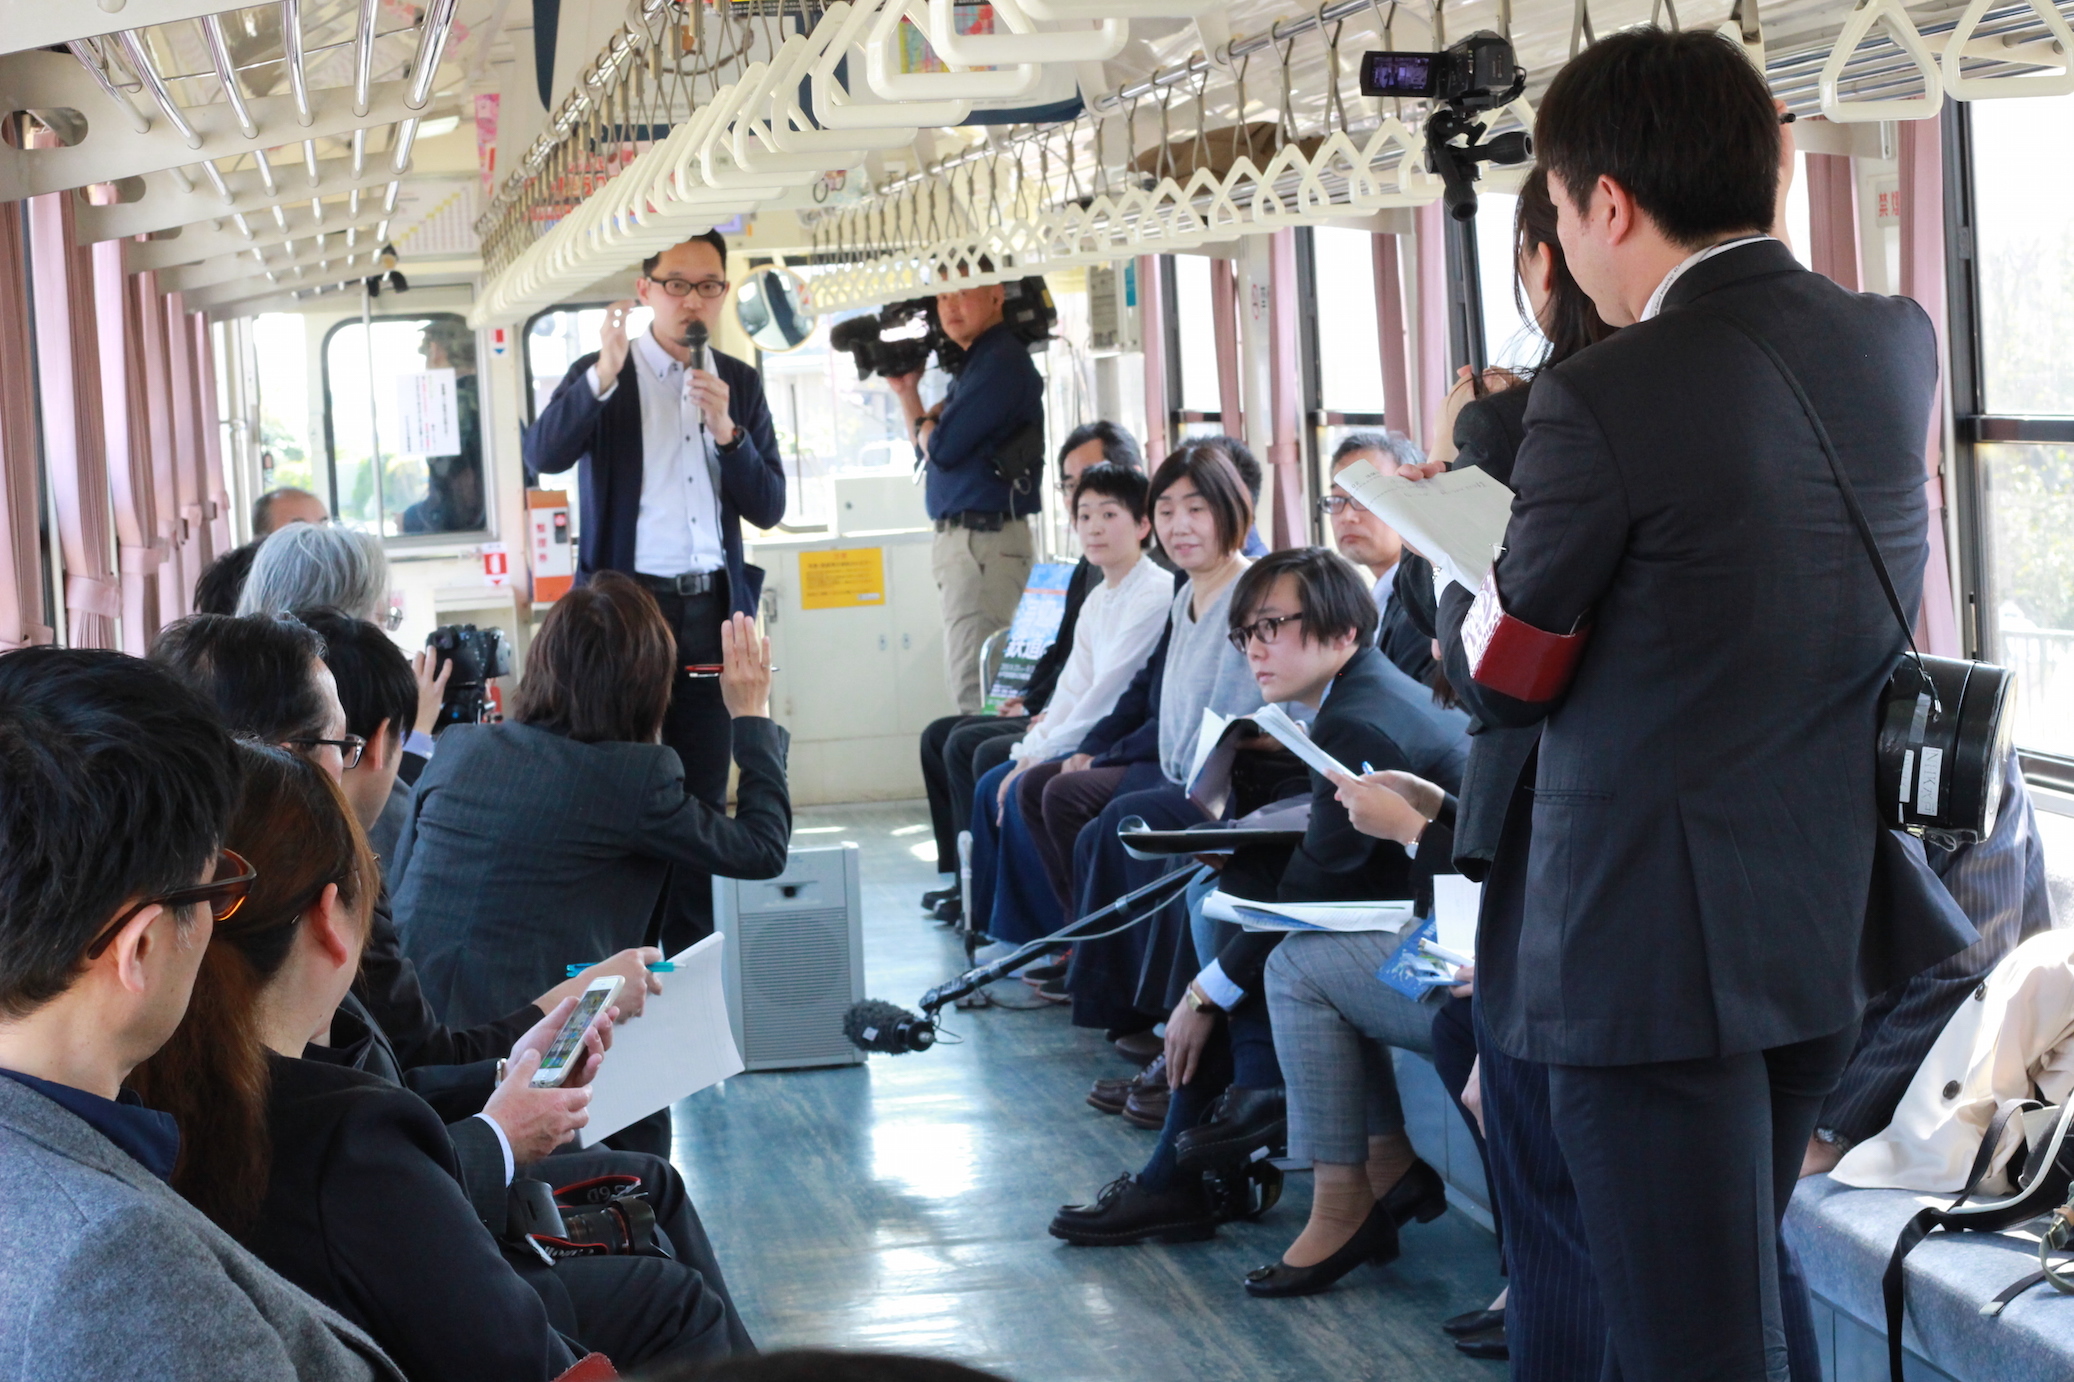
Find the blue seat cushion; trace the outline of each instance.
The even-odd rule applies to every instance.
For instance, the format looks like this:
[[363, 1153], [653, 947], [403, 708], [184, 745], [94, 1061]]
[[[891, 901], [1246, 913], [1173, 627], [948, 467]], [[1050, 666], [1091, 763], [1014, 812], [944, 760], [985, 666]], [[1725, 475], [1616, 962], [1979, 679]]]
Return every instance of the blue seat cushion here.
[[[2074, 1299], [2041, 1282], [1992, 1318], [1980, 1314], [1981, 1307], [2038, 1266], [2036, 1239], [2027, 1228], [2003, 1234], [1934, 1233], [1911, 1253], [1906, 1263], [1907, 1348], [1964, 1382], [2059, 1382], [2074, 1376]], [[1810, 1290], [1884, 1336], [1886, 1325], [1881, 1283], [1894, 1244], [1906, 1222], [1923, 1207], [1948, 1205], [1950, 1198], [1895, 1190], [1854, 1190], [1824, 1175], [1801, 1180], [1784, 1223], [1788, 1239], [1800, 1254]]]

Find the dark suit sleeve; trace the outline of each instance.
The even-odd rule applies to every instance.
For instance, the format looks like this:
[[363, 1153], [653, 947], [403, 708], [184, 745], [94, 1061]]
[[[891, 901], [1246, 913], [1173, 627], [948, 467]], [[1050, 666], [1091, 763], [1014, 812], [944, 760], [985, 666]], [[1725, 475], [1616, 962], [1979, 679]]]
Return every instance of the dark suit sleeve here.
[[522, 436], [522, 454], [528, 480], [565, 471], [576, 465], [589, 452], [602, 404], [587, 376], [599, 357], [595, 352], [581, 357], [570, 369], [532, 426]]
[[730, 385], [729, 414], [741, 433], [740, 445], [718, 451], [723, 490], [742, 518], [757, 528], [770, 529], [783, 519], [786, 507], [786, 480], [781, 453], [759, 373], [744, 361]]
[[400, 1064], [407, 1070], [424, 1066], [464, 1066], [508, 1056], [511, 1046], [543, 1016], [533, 1005], [481, 1026], [459, 1030], [441, 1024], [420, 985], [414, 966], [401, 952], [399, 935], [393, 922], [387, 892], [378, 898], [354, 991], [390, 1041]]
[[1146, 728], [1150, 728], [1153, 758], [1157, 756], [1157, 693], [1163, 674], [1172, 631], [1171, 619], [1146, 663], [1132, 679], [1109, 714], [1096, 722], [1083, 736], [1078, 751], [1092, 755], [1101, 766], [1142, 761], [1141, 744]]
[[[1540, 630], [1566, 635], [1586, 617], [1610, 584], [1625, 551], [1629, 521], [1626, 498], [1609, 445], [1586, 404], [1565, 383], [1559, 371], [1549, 371], [1536, 380], [1527, 410], [1528, 433], [1511, 472], [1515, 499], [1495, 577], [1507, 613]], [[1466, 660], [1458, 658], [1460, 615], [1448, 620], [1449, 600], [1443, 598], [1441, 628], [1455, 646], [1445, 644], [1450, 682], [1485, 724], [1526, 725], [1544, 718], [1556, 701], [1530, 704], [1504, 697], [1476, 697], [1469, 688]]]
[[674, 754], [662, 756], [631, 846], [638, 852], [673, 862], [683, 862], [720, 876], [748, 879], [774, 878], [784, 871], [791, 830], [791, 810], [784, 772], [788, 734], [768, 718], [744, 716], [732, 720], [734, 758], [739, 768], [734, 816], [685, 792], [681, 767]]
[[381, 1090], [356, 1097], [325, 1152], [318, 1188], [324, 1245], [333, 1273], [376, 1339], [412, 1378], [550, 1379], [574, 1363], [569, 1347], [552, 1326], [541, 1298], [511, 1266], [463, 1193], [446, 1129], [428, 1106], [401, 1091]]
[[502, 1238], [508, 1223], [508, 1187], [504, 1171], [504, 1151], [497, 1132], [482, 1117], [468, 1116], [448, 1123], [446, 1130], [455, 1155], [458, 1179], [478, 1219], [493, 1236]]

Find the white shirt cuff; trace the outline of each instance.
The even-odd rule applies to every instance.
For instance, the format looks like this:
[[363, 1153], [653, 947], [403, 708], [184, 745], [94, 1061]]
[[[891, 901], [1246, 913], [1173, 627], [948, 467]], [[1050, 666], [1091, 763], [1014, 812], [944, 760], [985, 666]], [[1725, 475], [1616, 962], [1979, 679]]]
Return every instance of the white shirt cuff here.
[[497, 1121], [486, 1113], [479, 1113], [474, 1116], [483, 1120], [491, 1126], [496, 1135], [503, 1157], [505, 1184], [509, 1186], [515, 1175], [515, 1163], [512, 1147], [505, 1131]]
[[1196, 977], [1196, 983], [1210, 1000], [1226, 1012], [1232, 1011], [1245, 997], [1245, 991], [1237, 986], [1223, 971], [1219, 962], [1214, 960]]
[[610, 387], [606, 387], [595, 362], [588, 372], [591, 385], [595, 397], [601, 402], [606, 401], [616, 389], [618, 380], [614, 379]]
[[436, 741], [433, 736], [414, 728], [405, 739], [403, 746], [403, 752], [415, 754], [427, 760], [433, 757], [436, 747]]

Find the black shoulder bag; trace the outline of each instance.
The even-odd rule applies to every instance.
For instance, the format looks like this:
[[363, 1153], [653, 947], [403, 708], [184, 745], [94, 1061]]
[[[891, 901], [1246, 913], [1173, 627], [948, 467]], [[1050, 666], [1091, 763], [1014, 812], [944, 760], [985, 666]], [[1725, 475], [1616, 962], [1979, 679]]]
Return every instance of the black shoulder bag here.
[[1877, 797], [1886, 825], [1948, 847], [1982, 840], [1992, 832], [2000, 805], [2004, 764], [2013, 727], [2006, 711], [2013, 679], [2007, 669], [1990, 663], [1921, 655], [1873, 535], [1827, 431], [1796, 375], [1770, 343], [1725, 311], [1689, 308], [1734, 327], [1763, 351], [1792, 390], [1817, 438], [1893, 613], [1908, 642], [1908, 654], [1895, 668], [1881, 700], [1876, 749]]

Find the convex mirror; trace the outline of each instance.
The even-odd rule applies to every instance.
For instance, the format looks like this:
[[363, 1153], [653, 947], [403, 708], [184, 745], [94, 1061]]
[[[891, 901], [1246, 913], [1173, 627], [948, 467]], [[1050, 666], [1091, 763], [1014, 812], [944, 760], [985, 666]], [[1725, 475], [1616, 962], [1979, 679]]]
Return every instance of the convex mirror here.
[[768, 266], [754, 270], [737, 289], [736, 309], [739, 323], [747, 335], [763, 350], [773, 352], [791, 351], [802, 345], [812, 333], [816, 319], [810, 288], [801, 276], [788, 267]]

